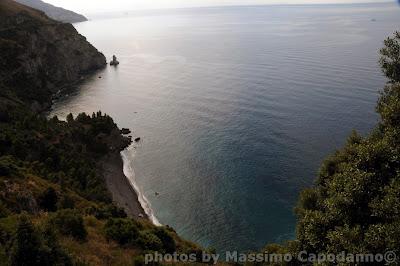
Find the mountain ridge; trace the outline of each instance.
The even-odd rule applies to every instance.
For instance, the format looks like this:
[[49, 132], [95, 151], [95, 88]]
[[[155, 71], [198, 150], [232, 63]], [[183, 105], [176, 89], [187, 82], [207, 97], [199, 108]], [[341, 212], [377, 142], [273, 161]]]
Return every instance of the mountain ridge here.
[[36, 109], [45, 109], [49, 107], [53, 95], [68, 86], [79, 81], [86, 75], [105, 66], [106, 62], [105, 56], [89, 43], [84, 36], [80, 35], [70, 23], [62, 23], [47, 17], [44, 12], [33, 9], [11, 0], [0, 0], [0, 48], [2, 52], [2, 59], [0, 63], [0, 76], [2, 83], [6, 86], [13, 88], [18, 97], [25, 99], [30, 104], [34, 104]]
[[84, 16], [75, 12], [59, 7], [50, 4], [40, 0], [15, 0], [16, 2], [44, 12], [47, 16], [53, 19], [61, 22], [70, 23], [74, 23], [87, 21], [88, 19]]
[[88, 75], [105, 66], [106, 58], [69, 24], [59, 22], [49, 18], [42, 12], [10, 0], [0, 0], [0, 49], [2, 57], [0, 61], [0, 265], [38, 265], [42, 266], [59, 265], [143, 265], [145, 252], [154, 251], [164, 253], [183, 252], [201, 252], [201, 248], [180, 238], [172, 228], [154, 226], [146, 218], [129, 216], [124, 208], [114, 201], [105, 179], [105, 172], [99, 164], [109, 155], [119, 156], [119, 152], [132, 142], [123, 134], [111, 117], [99, 111], [90, 115], [83, 113], [76, 116], [69, 114], [64, 122], [55, 117], [49, 119], [44, 114], [51, 105], [53, 95], [70, 84], [78, 82]]

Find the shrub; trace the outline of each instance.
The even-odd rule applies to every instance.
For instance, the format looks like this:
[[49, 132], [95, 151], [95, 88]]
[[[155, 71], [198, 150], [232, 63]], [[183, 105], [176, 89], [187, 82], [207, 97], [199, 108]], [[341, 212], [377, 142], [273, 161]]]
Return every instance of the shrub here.
[[133, 266], [144, 266], [146, 265], [143, 255], [138, 255], [140, 256], [135, 256], [133, 259]]
[[22, 216], [18, 224], [15, 236], [15, 240], [11, 250], [10, 263], [12, 265], [18, 266], [21, 265], [34, 265], [34, 262], [40, 262], [40, 242], [39, 237], [37, 233], [34, 229], [33, 225], [26, 216]]
[[166, 253], [172, 253], [176, 251], [176, 244], [173, 238], [169, 232], [165, 228], [161, 227], [157, 227], [154, 231], [154, 234], [159, 238], [162, 243], [163, 249], [164, 249]]
[[55, 213], [55, 215], [51, 218], [51, 222], [60, 233], [67, 236], [71, 236], [78, 240], [86, 240], [87, 232], [83, 220], [82, 216], [76, 210], [68, 209], [64, 209], [66, 210], [61, 210]]
[[74, 121], [74, 117], [73, 117], [72, 113], [69, 113], [66, 118], [66, 119], [68, 123], [72, 123]]
[[162, 242], [153, 232], [149, 231], [142, 231], [144, 232], [140, 232], [140, 235], [137, 241], [137, 243], [143, 250], [150, 251], [154, 251], [165, 252], [165, 250], [163, 250], [163, 244]]
[[147, 264], [143, 255], [138, 255], [134, 257], [132, 261], [133, 266], [154, 266], [163, 265], [165, 264], [161, 264], [158, 262], [147, 262]]
[[39, 196], [39, 203], [40, 207], [46, 211], [51, 212], [53, 212], [57, 210], [57, 206], [58, 198], [56, 191], [51, 187], [47, 189]]
[[0, 202], [0, 218], [2, 218], [6, 217], [11, 214], [11, 212], [7, 207], [4, 202]]
[[[15, 238], [11, 249], [10, 260], [10, 264], [15, 266], [36, 265], [50, 266], [51, 265], [73, 265], [72, 260], [59, 244], [58, 240], [52, 229], [48, 227], [43, 231], [37, 230], [33, 225], [27, 216], [23, 215], [19, 220], [15, 234]], [[0, 260], [2, 256], [0, 253]]]
[[97, 219], [101, 219], [102, 220], [112, 218], [125, 218], [128, 216], [127, 215], [123, 208], [121, 208], [113, 204], [103, 204], [97, 207], [91, 207], [88, 211], [89, 215], [94, 215]]
[[42, 242], [41, 253], [41, 265], [65, 265], [72, 266], [73, 264], [71, 257], [67, 253], [61, 246], [58, 241], [57, 236], [54, 231], [52, 227], [48, 226], [41, 232], [43, 238]]
[[396, 32], [392, 38], [387, 38], [384, 42], [385, 47], [380, 50], [381, 55], [380, 63], [383, 73], [393, 82], [400, 82], [400, 32]]
[[135, 242], [139, 235], [139, 231], [136, 224], [132, 219], [126, 218], [112, 218], [107, 221], [104, 228], [105, 234], [108, 240], [113, 240], [117, 242], [122, 245], [131, 244]]
[[71, 209], [75, 208], [75, 202], [73, 198], [66, 194], [62, 196], [57, 205], [58, 209]]
[[383, 71], [390, 80], [381, 95], [376, 109], [382, 119], [370, 135], [363, 138], [353, 132], [345, 146], [324, 162], [315, 186], [302, 192], [296, 212], [298, 216], [297, 231], [298, 250], [304, 250], [315, 253], [337, 253], [344, 250], [350, 253], [355, 253], [361, 250], [365, 253], [384, 253], [388, 250], [400, 253], [400, 229], [399, 225], [400, 213], [400, 174], [400, 84], [400, 64], [400, 33], [396, 33], [394, 38], [390, 38], [385, 41], [385, 46], [381, 51], [382, 56], [381, 63]]
[[15, 159], [11, 156], [2, 156], [4, 157], [0, 157], [0, 176], [9, 176], [15, 173], [15, 171], [16, 173], [18, 168], [15, 163]]

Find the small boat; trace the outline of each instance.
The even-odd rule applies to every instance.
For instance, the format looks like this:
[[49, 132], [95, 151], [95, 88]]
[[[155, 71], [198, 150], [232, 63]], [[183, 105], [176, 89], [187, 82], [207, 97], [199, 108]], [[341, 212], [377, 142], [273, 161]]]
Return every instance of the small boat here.
[[115, 66], [119, 65], [119, 61], [117, 59], [115, 55], [113, 55], [113, 59], [110, 63], [111, 66]]
[[159, 196], [160, 195], [159, 192], [155, 192], [155, 196]]

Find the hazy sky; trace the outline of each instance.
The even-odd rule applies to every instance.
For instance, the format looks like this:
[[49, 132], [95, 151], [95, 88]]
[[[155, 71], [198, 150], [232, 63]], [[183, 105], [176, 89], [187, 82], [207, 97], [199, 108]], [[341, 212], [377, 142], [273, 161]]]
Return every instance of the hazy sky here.
[[132, 10], [141, 9], [164, 8], [188, 7], [205, 6], [237, 5], [271, 4], [307, 4], [318, 3], [323, 4], [328, 3], [371, 2], [387, 2], [391, 0], [43, 0], [46, 2], [82, 13], [94, 13], [100, 11], [111, 11]]

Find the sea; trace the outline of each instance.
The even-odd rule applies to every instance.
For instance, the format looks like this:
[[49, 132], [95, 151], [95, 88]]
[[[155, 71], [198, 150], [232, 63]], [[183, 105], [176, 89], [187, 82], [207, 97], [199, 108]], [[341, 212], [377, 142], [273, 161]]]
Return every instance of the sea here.
[[269, 243], [281, 243], [295, 238], [296, 220], [294, 209], [301, 190], [314, 184], [322, 161], [345, 143], [353, 129], [366, 136], [379, 120], [375, 108], [379, 93], [387, 81], [379, 68], [379, 50], [383, 45], [384, 39], [400, 28], [400, 6], [395, 2], [378, 4], [309, 5], [234, 6], [160, 10], [128, 11], [93, 15], [90, 21], [74, 24], [75, 28], [110, 60], [115, 54], [120, 63], [117, 67], [109, 66], [84, 81], [64, 97], [55, 102], [51, 114], [64, 118], [68, 113], [93, 112], [100, 110], [112, 116], [119, 126], [130, 128], [141, 140], [122, 152], [126, 172], [138, 191], [141, 202], [154, 223], [171, 226], [183, 237], [204, 247], [214, 247], [218, 252], [258, 250]]

